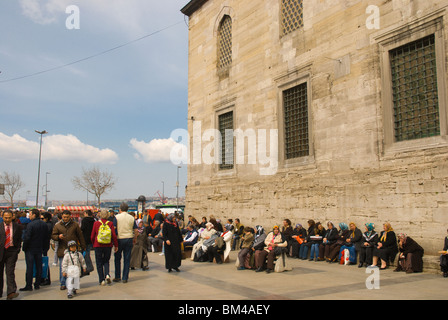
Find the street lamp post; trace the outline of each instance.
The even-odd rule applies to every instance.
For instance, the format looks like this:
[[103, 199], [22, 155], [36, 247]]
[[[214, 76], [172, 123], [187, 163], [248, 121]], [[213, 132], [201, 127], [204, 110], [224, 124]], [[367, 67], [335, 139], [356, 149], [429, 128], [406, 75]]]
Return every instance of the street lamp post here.
[[176, 184], [177, 192], [176, 198], [177, 206], [176, 204], [177, 210], [178, 211], [179, 209], [179, 199], [178, 201], [179, 193], [179, 170], [181, 167], [182, 166], [177, 166], [177, 180]]
[[48, 133], [47, 131], [43, 130], [44, 131], [39, 131], [35, 130], [36, 133], [40, 134], [40, 147], [39, 154], [38, 171], [37, 189], [36, 200], [36, 208], [38, 208], [39, 189], [40, 181], [40, 172], [41, 160], [42, 142], [42, 137], [43, 135]]
[[45, 200], [45, 208], [48, 208], [48, 191], [49, 193], [48, 186], [48, 174], [52, 174], [50, 172], [46, 172], [46, 183], [45, 187], [46, 185]]

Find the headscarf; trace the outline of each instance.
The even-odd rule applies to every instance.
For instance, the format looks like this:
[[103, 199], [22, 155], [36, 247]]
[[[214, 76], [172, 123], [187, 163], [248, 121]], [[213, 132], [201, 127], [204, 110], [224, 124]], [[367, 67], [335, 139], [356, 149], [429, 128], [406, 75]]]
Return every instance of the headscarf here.
[[351, 234], [350, 237], [353, 238], [355, 237], [355, 232], [356, 228], [357, 228], [355, 223], [354, 222], [350, 222], [349, 225], [353, 225], [354, 227], [354, 229]]
[[339, 224], [339, 226], [342, 232], [343, 231], [344, 231], [348, 229], [348, 225], [346, 223], [342, 222]]
[[264, 229], [261, 225], [257, 225], [255, 228], [256, 230], [255, 239], [256, 239], [263, 234], [264, 234]]
[[403, 233], [401, 233], [397, 235], [398, 240], [402, 240], [403, 238], [404, 242], [405, 242], [407, 238], [407, 234]]
[[369, 238], [370, 236], [374, 231], [375, 226], [374, 223], [366, 223], [365, 225], [367, 229], [367, 230], [366, 234]]
[[140, 234], [143, 233], [144, 229], [143, 224], [141, 228], [139, 225], [144, 221], [141, 219], [137, 219], [136, 221], [137, 229]]
[[302, 228], [303, 227], [302, 224], [296, 224], [296, 228]]
[[176, 214], [172, 213], [170, 214], [166, 217], [165, 222], [166, 222], [176, 227], [177, 227], [177, 223], [175, 219], [175, 215]]
[[387, 237], [387, 233], [391, 231], [393, 231], [393, 229], [390, 223], [389, 222], [385, 222], [387, 223], [384, 223], [384, 225], [386, 228], [386, 229], [383, 235], [380, 240], [381, 241], [383, 242], [386, 241]]

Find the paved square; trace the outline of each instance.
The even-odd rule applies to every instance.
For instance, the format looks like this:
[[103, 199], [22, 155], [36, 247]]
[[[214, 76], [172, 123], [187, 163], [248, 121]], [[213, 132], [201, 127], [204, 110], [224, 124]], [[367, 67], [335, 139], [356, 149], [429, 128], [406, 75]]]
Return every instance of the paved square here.
[[[366, 273], [366, 269], [323, 262], [306, 261], [288, 258], [293, 270], [280, 273], [258, 273], [249, 270], [237, 271], [235, 265], [237, 251], [230, 253], [231, 262], [219, 265], [207, 262], [200, 263], [191, 261], [190, 259], [182, 260], [181, 272], [168, 273], [164, 266], [164, 257], [156, 253], [149, 253], [149, 271], [131, 270], [129, 283], [113, 283], [107, 286], [99, 286], [96, 270], [88, 276], [81, 279], [81, 288], [74, 300], [186, 300], [190, 301], [219, 300], [320, 300], [395, 300], [399, 299], [426, 300], [446, 300], [448, 296], [448, 280], [439, 274], [425, 273], [415, 274], [395, 273], [392, 268], [380, 272], [379, 289], [367, 289], [366, 282], [371, 273]], [[30, 292], [21, 292], [17, 300], [67, 300], [66, 291], [59, 290], [58, 267], [51, 266], [52, 285]], [[16, 266], [16, 279], [19, 289], [25, 285], [25, 264], [23, 251]], [[114, 260], [112, 255], [111, 262], [111, 274], [113, 278]], [[49, 252], [51, 262], [53, 257], [53, 252]], [[1, 300], [5, 300], [5, 291]]]

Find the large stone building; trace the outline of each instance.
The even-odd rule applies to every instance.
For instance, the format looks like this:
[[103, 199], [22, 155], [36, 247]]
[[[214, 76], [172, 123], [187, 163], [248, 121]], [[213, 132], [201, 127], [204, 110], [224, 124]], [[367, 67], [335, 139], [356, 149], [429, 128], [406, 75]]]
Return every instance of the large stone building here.
[[239, 217], [246, 226], [260, 224], [268, 228], [286, 218], [305, 226], [308, 219], [323, 222], [354, 222], [364, 231], [364, 223], [374, 222], [380, 232], [383, 222], [390, 221], [396, 232], [404, 232], [416, 239], [428, 253], [436, 254], [441, 247], [448, 228], [448, 146], [447, 95], [448, 5], [446, 0], [192, 0], [181, 10], [189, 19], [189, 125], [190, 153], [185, 213], [199, 217], [213, 214], [222, 219]]

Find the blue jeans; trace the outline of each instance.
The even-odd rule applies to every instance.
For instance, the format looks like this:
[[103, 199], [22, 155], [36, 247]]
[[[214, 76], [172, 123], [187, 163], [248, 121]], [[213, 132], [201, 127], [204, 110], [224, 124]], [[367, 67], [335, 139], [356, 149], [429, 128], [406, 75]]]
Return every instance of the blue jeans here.
[[[133, 246], [133, 238], [127, 239], [118, 239], [118, 250], [115, 254], [115, 279], [128, 280], [129, 274], [131, 254]], [[121, 259], [123, 254], [123, 261], [124, 259], [123, 268], [123, 274], [121, 278]]]
[[309, 246], [307, 244], [303, 243], [300, 247], [299, 252], [299, 258], [302, 259], [306, 259], [307, 257]]
[[315, 259], [313, 258], [317, 259], [319, 254], [319, 245], [317, 242], [316, 244], [312, 244], [311, 247], [310, 259]]
[[62, 265], [63, 257], [58, 257], [59, 263], [60, 284], [62, 286], [66, 286], [66, 276], [65, 278], [62, 274]]

